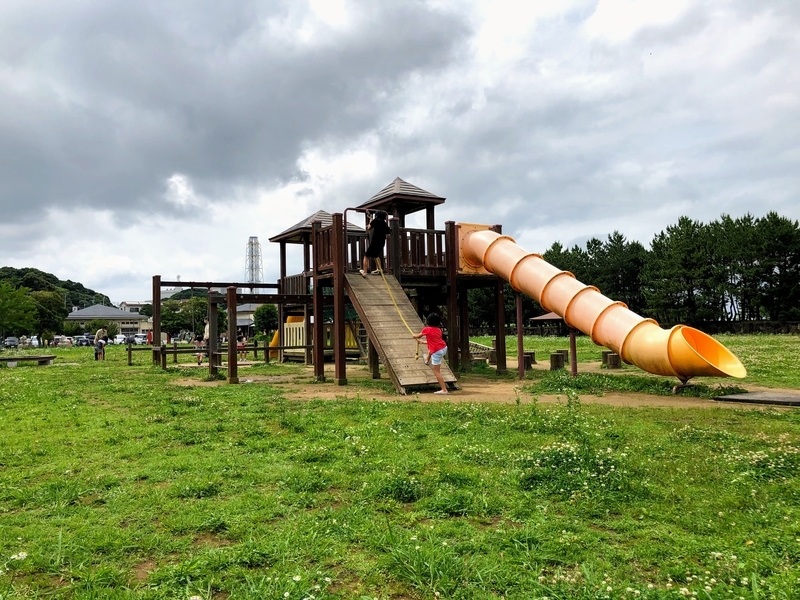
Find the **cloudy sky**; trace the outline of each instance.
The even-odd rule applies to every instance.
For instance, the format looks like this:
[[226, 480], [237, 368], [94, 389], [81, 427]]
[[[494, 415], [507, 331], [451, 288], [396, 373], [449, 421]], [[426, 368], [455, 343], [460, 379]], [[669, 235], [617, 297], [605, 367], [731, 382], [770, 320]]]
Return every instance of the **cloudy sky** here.
[[[279, 248], [266, 240], [319, 209], [334, 213], [362, 203], [398, 176], [448, 200], [437, 212], [437, 227], [447, 220], [500, 224], [528, 250], [545, 251], [555, 240], [570, 245], [617, 231], [644, 243], [683, 215], [702, 221], [771, 211], [800, 220], [800, 2], [774, 0], [528, 0], [309, 0], [220, 2], [216, 0], [6, 0], [0, 4], [0, 266], [35, 267], [109, 295], [113, 302], [149, 299], [151, 276], [189, 280], [243, 280], [248, 236], [260, 237], [266, 281], [277, 279]], [[290, 253], [290, 273], [302, 270], [301, 256]]]

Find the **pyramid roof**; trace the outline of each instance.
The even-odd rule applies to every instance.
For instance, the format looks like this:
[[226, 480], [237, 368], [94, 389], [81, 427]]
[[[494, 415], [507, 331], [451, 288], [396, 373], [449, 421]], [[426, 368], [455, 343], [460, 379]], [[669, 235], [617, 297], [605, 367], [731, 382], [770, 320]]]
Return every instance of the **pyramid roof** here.
[[397, 177], [396, 179], [358, 207], [363, 209], [384, 210], [392, 214], [394, 206], [398, 206], [400, 214], [408, 214], [422, 210], [429, 206], [444, 203], [445, 199], [420, 188]]
[[[332, 223], [332, 215], [324, 210], [320, 210], [277, 235], [269, 238], [270, 242], [302, 243], [308, 239], [312, 229], [312, 225], [314, 221], [320, 221], [320, 227], [329, 227]], [[364, 228], [349, 222], [349, 230], [354, 231], [363, 231]]]

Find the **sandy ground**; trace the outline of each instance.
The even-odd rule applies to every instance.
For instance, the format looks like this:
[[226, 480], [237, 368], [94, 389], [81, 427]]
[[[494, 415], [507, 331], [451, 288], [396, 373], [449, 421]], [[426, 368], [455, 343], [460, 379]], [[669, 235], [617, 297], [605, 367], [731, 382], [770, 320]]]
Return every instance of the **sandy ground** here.
[[[290, 399], [371, 399], [385, 401], [403, 401], [473, 403], [500, 403], [515, 404], [518, 393], [518, 380], [500, 381], [472, 374], [465, 374], [459, 378], [459, 390], [455, 390], [446, 396], [432, 394], [435, 389], [405, 396], [360, 384], [359, 381], [369, 380], [370, 375], [366, 365], [347, 364], [347, 376], [349, 385], [341, 386], [334, 383], [334, 365], [327, 362], [325, 370], [327, 381], [323, 383], [310, 383], [313, 373], [312, 367], [306, 367], [297, 375], [271, 376], [248, 374], [248, 366], [254, 363], [240, 363], [239, 368], [239, 379], [241, 385], [255, 385], [267, 383], [281, 387], [285, 396]], [[582, 403], [632, 407], [696, 408], [722, 409], [726, 408], [751, 409], [765, 409], [764, 405], [716, 401], [680, 396], [658, 396], [636, 393], [608, 393], [602, 396], [584, 395], [580, 397]], [[188, 377], [178, 381], [178, 385], [195, 386], [227, 385], [226, 381], [210, 382], [199, 381], [199, 377]], [[600, 363], [580, 363], [579, 368], [581, 372], [601, 372]], [[537, 402], [544, 403], [564, 402], [564, 397], [555, 395], [540, 395]], [[519, 401], [524, 404], [533, 401], [530, 395], [522, 393]], [[747, 391], [763, 391], [769, 388], [745, 385]], [[508, 362], [509, 372], [516, 372], [516, 362], [512, 358]], [[545, 362], [534, 367], [538, 369], [549, 369], [549, 364]], [[388, 381], [386, 374], [382, 372], [382, 381]], [[624, 369], [620, 373], [631, 372]]]

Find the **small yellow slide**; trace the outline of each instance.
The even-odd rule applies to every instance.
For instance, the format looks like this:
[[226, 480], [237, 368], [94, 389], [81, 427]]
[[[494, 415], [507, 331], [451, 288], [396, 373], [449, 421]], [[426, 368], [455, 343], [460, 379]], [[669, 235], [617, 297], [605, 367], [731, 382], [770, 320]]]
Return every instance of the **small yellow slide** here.
[[[270, 347], [280, 345], [279, 330], [276, 330], [272, 339], [270, 343]], [[286, 322], [289, 323], [296, 323], [305, 321], [303, 316], [288, 316]], [[270, 350], [269, 358], [278, 358], [279, 354], [279, 350]]]
[[513, 238], [499, 234], [483, 225], [459, 224], [459, 252], [463, 268], [475, 270], [483, 269], [508, 281], [513, 288], [537, 300], [544, 309], [557, 313], [570, 326], [590, 336], [595, 343], [613, 350], [625, 361], [653, 374], [678, 377], [684, 383], [695, 376], [730, 377], [746, 377], [746, 369], [735, 355], [709, 335], [688, 326], [678, 325], [668, 330], [662, 329], [655, 320], [642, 317], [630, 311], [624, 303], [614, 301], [601, 294], [597, 288], [585, 285], [575, 279], [573, 274], [560, 270], [543, 260], [541, 255], [528, 252], [516, 244]]

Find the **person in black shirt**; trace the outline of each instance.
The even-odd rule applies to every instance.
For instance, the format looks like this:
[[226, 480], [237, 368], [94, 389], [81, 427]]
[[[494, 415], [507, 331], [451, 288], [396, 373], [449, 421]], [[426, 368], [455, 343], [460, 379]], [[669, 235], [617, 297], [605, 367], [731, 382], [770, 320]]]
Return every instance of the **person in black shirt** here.
[[383, 254], [385, 245], [386, 237], [390, 231], [388, 223], [388, 214], [384, 211], [379, 211], [374, 212], [373, 217], [367, 227], [369, 239], [369, 245], [363, 258], [363, 268], [359, 271], [363, 277], [369, 274], [369, 258], [374, 259], [377, 269], [371, 273], [378, 276], [382, 270], [381, 261]]

